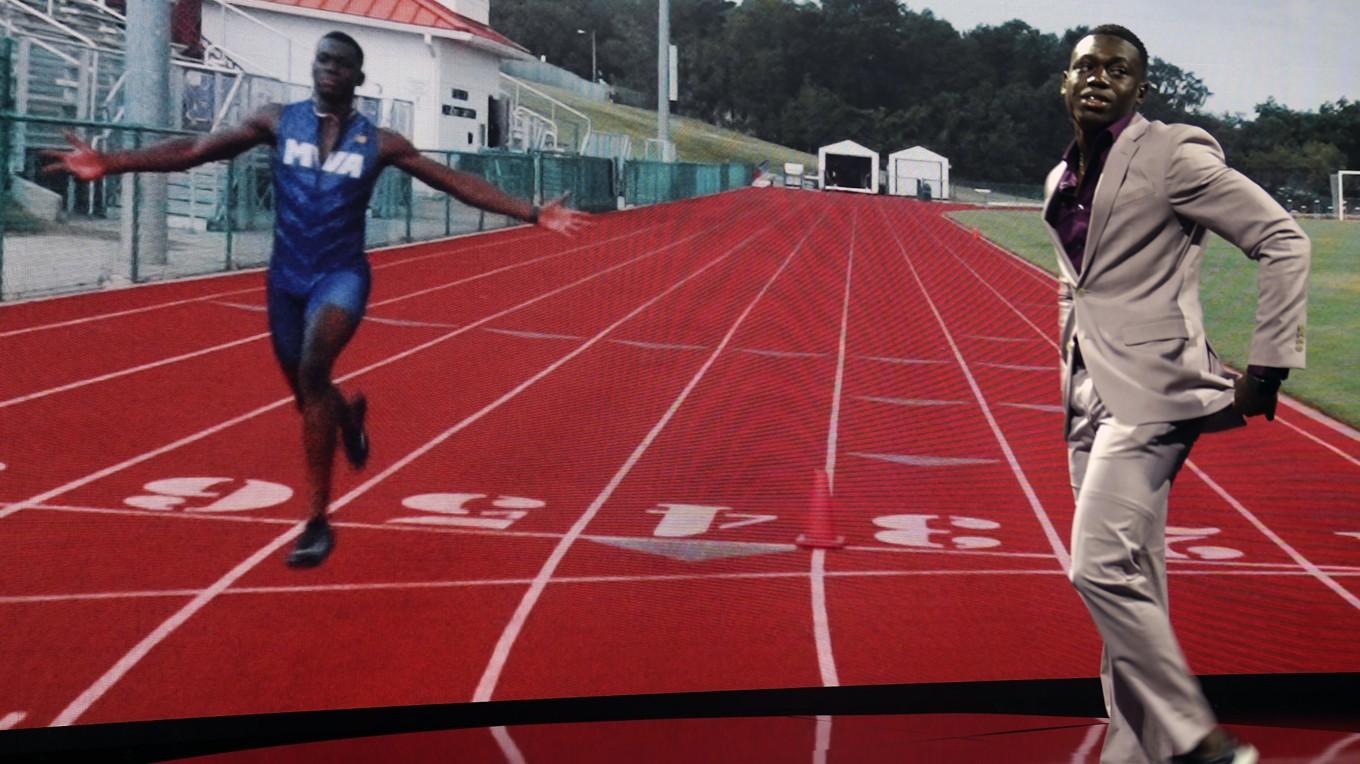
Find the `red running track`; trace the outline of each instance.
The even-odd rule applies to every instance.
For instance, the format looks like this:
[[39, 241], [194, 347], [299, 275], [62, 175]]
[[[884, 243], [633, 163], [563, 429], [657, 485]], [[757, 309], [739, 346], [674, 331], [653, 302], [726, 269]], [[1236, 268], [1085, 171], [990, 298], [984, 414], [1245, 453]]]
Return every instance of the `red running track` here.
[[[764, 189], [603, 216], [577, 240], [526, 228], [377, 252], [370, 316], [336, 369], [344, 387], [369, 395], [374, 455], [366, 472], [336, 471], [337, 552], [322, 568], [299, 573], [281, 564], [304, 508], [299, 423], [268, 348], [258, 272], [14, 305], [0, 309], [0, 351], [8, 359], [0, 400], [0, 727], [499, 699], [852, 684], [1084, 677], [1097, 673], [1098, 638], [1063, 573], [1072, 508], [1059, 422], [1053, 279], [948, 220], [944, 204]], [[1360, 654], [1360, 442], [1348, 429], [1291, 405], [1276, 422], [1201, 440], [1171, 499], [1173, 617], [1194, 670], [1206, 674], [1358, 671]], [[842, 550], [800, 550], [818, 470], [828, 475], [834, 530], [848, 539]]]

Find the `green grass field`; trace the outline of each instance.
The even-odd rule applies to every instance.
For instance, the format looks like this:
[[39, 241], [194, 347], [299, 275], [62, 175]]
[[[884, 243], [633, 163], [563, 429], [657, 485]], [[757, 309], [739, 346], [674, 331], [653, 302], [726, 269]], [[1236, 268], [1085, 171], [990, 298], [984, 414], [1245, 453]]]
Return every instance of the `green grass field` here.
[[[670, 120], [671, 138], [675, 143], [678, 159], [682, 161], [714, 163], [741, 162], [756, 164], [769, 159], [771, 171], [781, 171], [783, 162], [799, 162], [810, 168], [815, 167], [817, 161], [815, 156], [756, 139], [734, 131], [718, 128], [700, 121], [672, 115]], [[533, 86], [588, 116], [595, 132], [631, 135], [635, 158], [641, 158], [646, 139], [657, 137], [656, 112], [623, 105], [594, 101], [567, 91], [532, 82]], [[525, 99], [532, 108], [542, 108], [529, 100], [532, 94]]]
[[[1301, 224], [1313, 242], [1313, 254], [1309, 294], [1308, 339], [1308, 369], [1294, 372], [1284, 386], [1288, 394], [1354, 426], [1360, 425], [1360, 353], [1356, 338], [1360, 336], [1360, 223], [1325, 220], [1302, 220]], [[1233, 246], [1214, 235], [1205, 254], [1201, 278], [1202, 300], [1208, 337], [1227, 364], [1239, 369], [1246, 365], [1255, 312], [1257, 266]], [[1056, 272], [1055, 250], [1037, 211], [974, 210], [951, 213], [960, 223], [977, 228], [989, 239], [1052, 273]]]

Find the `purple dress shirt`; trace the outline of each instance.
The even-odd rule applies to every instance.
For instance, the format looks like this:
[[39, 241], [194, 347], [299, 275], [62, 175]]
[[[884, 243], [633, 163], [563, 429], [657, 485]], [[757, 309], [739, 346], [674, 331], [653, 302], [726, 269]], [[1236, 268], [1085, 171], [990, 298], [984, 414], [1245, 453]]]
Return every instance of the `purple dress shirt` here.
[[1074, 140], [1063, 155], [1067, 168], [1059, 180], [1048, 214], [1048, 221], [1054, 228], [1075, 271], [1081, 271], [1095, 190], [1109, 152], [1120, 135], [1133, 119], [1132, 112], [1104, 129], [1096, 138], [1090, 163], [1082, 177], [1078, 178], [1080, 148]]

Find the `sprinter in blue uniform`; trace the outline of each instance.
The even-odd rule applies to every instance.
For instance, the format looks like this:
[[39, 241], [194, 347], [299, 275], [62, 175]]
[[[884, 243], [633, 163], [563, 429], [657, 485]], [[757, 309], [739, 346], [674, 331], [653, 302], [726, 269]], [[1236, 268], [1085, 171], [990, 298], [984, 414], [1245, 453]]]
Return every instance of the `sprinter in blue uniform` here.
[[312, 99], [286, 106], [266, 105], [242, 124], [203, 136], [168, 141], [140, 150], [104, 154], [69, 134], [74, 152], [52, 154], [48, 171], [67, 171], [86, 182], [117, 173], [145, 171], [171, 172], [233, 157], [263, 143], [274, 145], [273, 172], [276, 221], [274, 246], [267, 277], [267, 304], [274, 351], [302, 413], [311, 513], [286, 561], [293, 567], [320, 565], [334, 547], [334, 534], [327, 520], [334, 457], [338, 438], [352, 467], [363, 468], [370, 449], [365, 427], [366, 399], [360, 394], [347, 401], [330, 379], [333, 365], [355, 331], [365, 311], [372, 278], [364, 249], [366, 210], [376, 179], [388, 164], [468, 204], [569, 234], [586, 223], [584, 214], [564, 207], [560, 199], [539, 207], [507, 195], [479, 177], [453, 170], [422, 156], [403, 136], [376, 126], [353, 108], [354, 90], [363, 83], [363, 50], [351, 36], [333, 31], [319, 41], [312, 68], [314, 87]]

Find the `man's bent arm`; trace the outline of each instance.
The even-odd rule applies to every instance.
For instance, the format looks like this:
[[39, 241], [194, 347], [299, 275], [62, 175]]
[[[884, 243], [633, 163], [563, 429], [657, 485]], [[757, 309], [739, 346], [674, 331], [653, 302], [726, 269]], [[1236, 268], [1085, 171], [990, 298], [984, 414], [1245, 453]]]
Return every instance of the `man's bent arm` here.
[[1192, 129], [1183, 137], [1167, 168], [1168, 199], [1177, 213], [1219, 234], [1259, 263], [1256, 325], [1248, 362], [1259, 367], [1304, 368], [1305, 354], [1303, 335], [1306, 319], [1307, 280], [1310, 266], [1310, 242], [1296, 221], [1259, 186], [1226, 165], [1217, 142], [1202, 130]]

